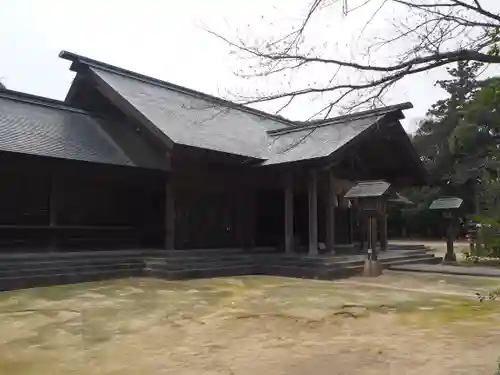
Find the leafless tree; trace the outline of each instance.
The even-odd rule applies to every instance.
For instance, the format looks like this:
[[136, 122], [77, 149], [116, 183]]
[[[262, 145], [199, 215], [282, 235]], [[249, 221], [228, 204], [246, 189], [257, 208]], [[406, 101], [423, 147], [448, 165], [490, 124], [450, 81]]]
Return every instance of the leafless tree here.
[[[289, 75], [308, 74], [322, 68], [326, 73], [322, 79], [290, 85], [287, 89], [260, 91], [254, 95], [240, 97], [247, 104], [275, 101], [281, 104], [278, 113], [300, 98], [320, 95], [327, 98], [325, 106], [312, 116], [328, 117], [334, 108], [340, 106], [349, 110], [361, 106], [378, 106], [386, 92], [405, 77], [432, 70], [459, 61], [475, 61], [491, 64], [500, 64], [500, 0], [312, 0], [300, 22], [290, 30], [280, 35], [267, 35], [263, 38], [249, 40], [240, 35], [230, 37], [214, 31], [210, 32], [230, 45], [239, 56], [245, 58], [246, 66], [238, 75], [248, 79], [283, 77]], [[358, 23], [357, 15], [364, 11], [365, 19], [356, 38], [366, 42], [360, 53], [347, 57], [330, 48], [340, 32], [331, 33], [332, 37], [320, 46], [309, 31], [320, 22], [334, 22], [323, 15], [335, 8]], [[384, 22], [383, 30], [368, 31], [387, 9], [400, 16]]]

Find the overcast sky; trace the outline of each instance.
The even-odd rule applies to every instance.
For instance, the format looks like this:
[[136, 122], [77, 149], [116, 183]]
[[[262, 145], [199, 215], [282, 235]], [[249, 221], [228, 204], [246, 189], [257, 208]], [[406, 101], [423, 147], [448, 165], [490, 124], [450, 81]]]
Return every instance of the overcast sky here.
[[[174, 1], [142, 0], [138, 1], [98, 0], [75, 1], [71, 0], [0, 0], [0, 79], [8, 88], [58, 99], [64, 99], [74, 74], [69, 71], [69, 62], [58, 58], [58, 53], [63, 49], [197, 90], [216, 95], [229, 91], [241, 90], [241, 82], [234, 77], [234, 59], [228, 55], [228, 47], [205, 31], [204, 26], [223, 32], [234, 30], [251, 30], [263, 14], [285, 20], [298, 17], [308, 0], [257, 0], [247, 1], [225, 0], [194, 0]], [[412, 130], [415, 120], [422, 117], [430, 105], [444, 94], [432, 85], [442, 72], [435, 72], [408, 79], [390, 95], [391, 103], [407, 101], [412, 101], [416, 108], [407, 113], [406, 128]], [[311, 109], [306, 105], [299, 105], [287, 112], [288, 117], [303, 119], [311, 115]], [[339, 13], [339, 31], [345, 34], [346, 30]], [[350, 18], [349, 23], [356, 22], [356, 18]]]

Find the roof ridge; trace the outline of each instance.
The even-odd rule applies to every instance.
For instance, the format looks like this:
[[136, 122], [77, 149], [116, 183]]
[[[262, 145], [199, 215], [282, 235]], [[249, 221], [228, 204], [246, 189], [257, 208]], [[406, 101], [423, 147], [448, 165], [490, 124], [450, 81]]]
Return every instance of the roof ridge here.
[[56, 109], [87, 115], [94, 117], [99, 117], [94, 114], [82, 109], [70, 106], [66, 103], [62, 101], [55, 99], [40, 96], [23, 92], [13, 90], [9, 89], [0, 89], [0, 98], [5, 99], [43, 106]]
[[[96, 60], [70, 52], [64, 50], [60, 52], [59, 57], [73, 62], [73, 64], [84, 64], [96, 68], [104, 70], [158, 86], [171, 90], [212, 102], [216, 104], [236, 109], [261, 117], [271, 119], [289, 126], [296, 126], [296, 122], [291, 120], [240, 104], [208, 94], [149, 76]], [[75, 70], [76, 66], [72, 66], [71, 69]]]
[[362, 111], [357, 112], [345, 115], [336, 116], [328, 119], [302, 122], [295, 122], [296, 125], [292, 127], [273, 130], [266, 132], [270, 135], [277, 135], [314, 128], [333, 125], [336, 124], [341, 123], [347, 120], [355, 120], [382, 115], [389, 113], [414, 108], [411, 102], [405, 102], [399, 104]]
[[404, 110], [413, 108], [413, 104], [410, 102], [404, 102], [396, 104], [382, 107], [369, 109], [337, 116], [326, 119], [314, 120], [303, 122], [303, 124], [326, 124], [333, 121], [340, 119], [349, 118], [358, 118], [359, 116], [372, 115], [400, 110]]

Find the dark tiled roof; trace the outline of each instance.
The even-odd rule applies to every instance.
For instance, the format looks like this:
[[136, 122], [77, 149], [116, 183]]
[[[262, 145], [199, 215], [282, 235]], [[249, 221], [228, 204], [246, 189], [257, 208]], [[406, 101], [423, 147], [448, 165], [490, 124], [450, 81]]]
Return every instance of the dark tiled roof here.
[[140, 121], [146, 122], [158, 129], [173, 143], [239, 155], [262, 160], [262, 165], [271, 165], [325, 157], [337, 151], [365, 130], [375, 124], [388, 113], [400, 113], [404, 109], [411, 108], [410, 102], [379, 109], [361, 112], [329, 119], [309, 122], [295, 122], [192, 90], [84, 57], [63, 51], [60, 56], [73, 62], [72, 69], [85, 74], [89, 72], [98, 82], [118, 95]]
[[[412, 103], [408, 102], [398, 104], [384, 107], [355, 112], [348, 114], [325, 119], [317, 120], [313, 120], [302, 122], [295, 122], [296, 126], [290, 129], [306, 128], [308, 127], [327, 126], [332, 125], [336, 123], [349, 121], [355, 119], [363, 117], [371, 117], [383, 115], [388, 113], [401, 111], [413, 108]], [[283, 129], [280, 131], [286, 131], [289, 129]], [[404, 116], [400, 117], [404, 119]]]
[[385, 195], [389, 193], [390, 185], [387, 181], [365, 181], [358, 183], [347, 192], [345, 196], [347, 198], [363, 198], [380, 197]]
[[354, 118], [346, 121], [338, 122], [328, 126], [317, 126], [277, 133], [269, 138], [268, 159], [263, 164], [267, 165], [299, 161], [309, 159], [313, 159], [325, 157], [330, 155], [349, 142], [364, 131], [369, 128], [380, 120], [383, 116], [376, 116], [372, 117]]
[[283, 127], [283, 123], [228, 107], [222, 107], [202, 99], [174, 91], [164, 87], [95, 68], [91, 68], [100, 78], [133, 106], [175, 143], [190, 146], [256, 158], [265, 158], [268, 138], [266, 131]]
[[460, 198], [456, 197], [442, 197], [444, 198], [439, 198], [433, 201], [429, 207], [429, 209], [434, 210], [439, 210], [456, 209], [460, 208], [463, 202], [464, 201]]
[[128, 166], [136, 165], [101, 127], [100, 120], [83, 111], [66, 106], [60, 102], [11, 91], [0, 91], [0, 150], [49, 157]]

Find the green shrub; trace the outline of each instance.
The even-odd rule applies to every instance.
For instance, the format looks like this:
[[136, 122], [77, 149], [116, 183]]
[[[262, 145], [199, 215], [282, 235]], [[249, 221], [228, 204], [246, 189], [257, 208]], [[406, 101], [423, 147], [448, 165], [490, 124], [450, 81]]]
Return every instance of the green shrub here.
[[500, 258], [500, 223], [498, 220], [480, 216], [476, 216], [473, 221], [480, 225], [477, 227], [475, 246], [470, 252], [464, 254], [466, 260], [476, 262], [483, 258]]

